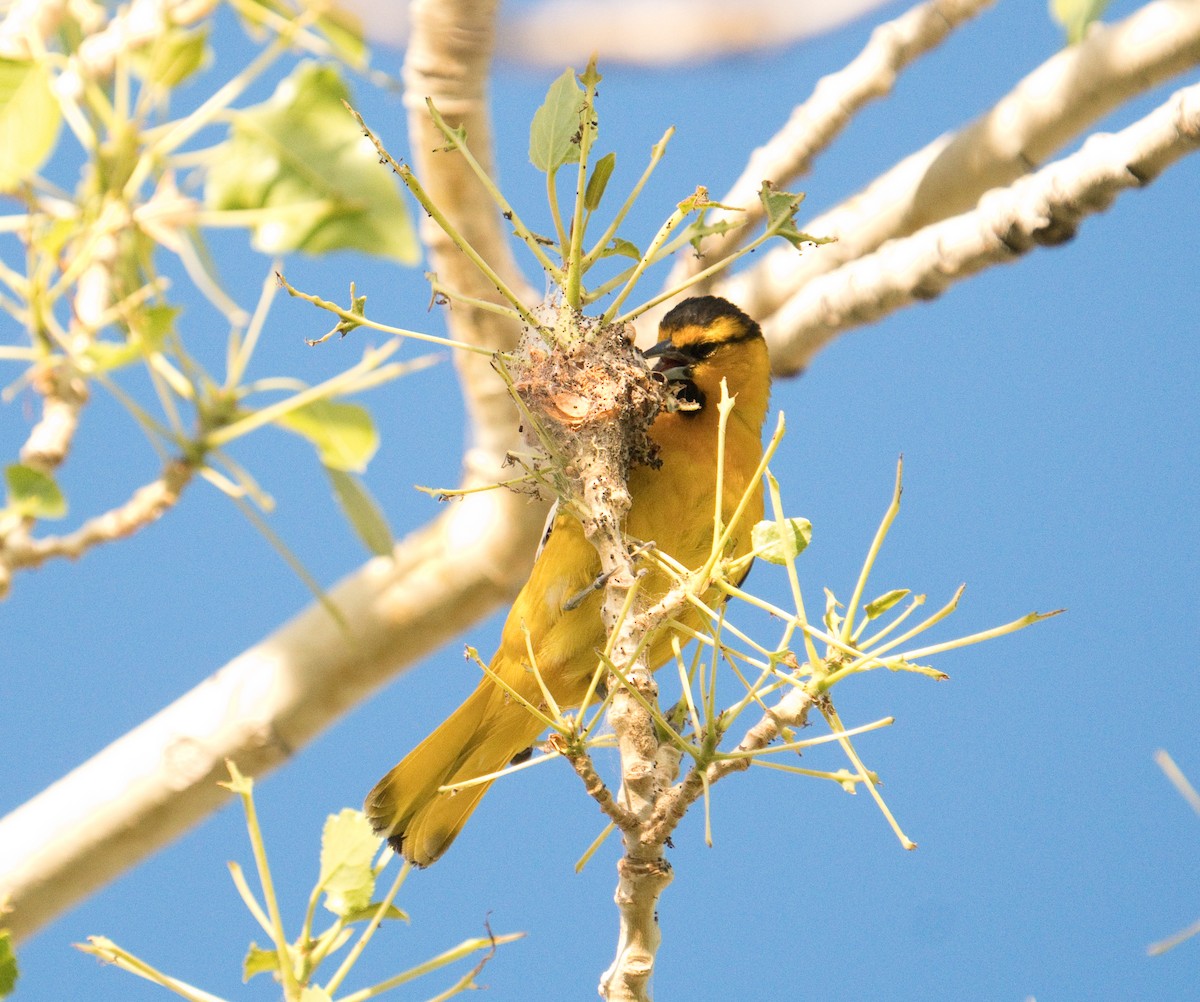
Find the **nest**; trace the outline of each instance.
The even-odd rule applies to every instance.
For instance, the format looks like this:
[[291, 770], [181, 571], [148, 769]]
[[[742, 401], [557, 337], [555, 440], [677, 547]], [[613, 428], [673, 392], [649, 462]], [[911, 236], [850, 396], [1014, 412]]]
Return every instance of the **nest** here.
[[629, 325], [601, 325], [597, 319], [555, 306], [554, 347], [549, 347], [542, 332], [527, 331], [511, 365], [514, 389], [532, 419], [525, 423], [526, 438], [550, 454], [547, 472], [565, 496], [581, 499], [599, 476], [621, 495], [629, 469], [638, 464], [657, 465], [657, 448], [647, 433], [656, 416], [667, 404], [669, 393], [663, 380], [655, 375], [633, 344]]

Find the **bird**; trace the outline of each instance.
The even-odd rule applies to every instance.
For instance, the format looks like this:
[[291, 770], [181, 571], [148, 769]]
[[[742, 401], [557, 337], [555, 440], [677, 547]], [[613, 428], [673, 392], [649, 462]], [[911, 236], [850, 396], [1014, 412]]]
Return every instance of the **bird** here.
[[[681, 406], [661, 411], [649, 429], [660, 462], [633, 467], [627, 476], [631, 502], [623, 532], [631, 542], [648, 542], [689, 569], [702, 567], [711, 554], [717, 485], [718, 415], [722, 378], [734, 403], [725, 434], [722, 510], [727, 520], [749, 489], [749, 504], [727, 547], [727, 556], [743, 556], [751, 551], [750, 529], [763, 513], [761, 478], [756, 476], [762, 455], [762, 431], [769, 404], [771, 366], [760, 326], [731, 302], [711, 295], [683, 300], [661, 319], [657, 343], [643, 353], [673, 389]], [[374, 830], [400, 855], [420, 868], [442, 857], [477, 806], [491, 782], [443, 792], [438, 788], [494, 773], [527, 757], [544, 727], [540, 721], [487, 674], [463, 704], [376, 784], [366, 798], [365, 813]], [[545, 701], [530, 664], [530, 648], [544, 683], [561, 710], [578, 707], [586, 697], [607, 637], [601, 619], [600, 560], [577, 518], [565, 511], [553, 516], [530, 575], [508, 614], [490, 670], [535, 706]], [[671, 657], [671, 633], [667, 628], [649, 645], [648, 664], [656, 670]], [[665, 573], [651, 570], [641, 592], [651, 600], [669, 590]]]

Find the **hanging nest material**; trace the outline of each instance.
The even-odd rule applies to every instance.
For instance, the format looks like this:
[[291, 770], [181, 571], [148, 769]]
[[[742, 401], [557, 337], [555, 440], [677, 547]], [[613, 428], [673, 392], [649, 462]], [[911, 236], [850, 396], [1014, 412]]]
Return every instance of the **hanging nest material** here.
[[541, 469], [563, 497], [573, 501], [598, 498], [617, 515], [623, 514], [629, 504], [625, 484], [629, 469], [638, 464], [657, 465], [656, 448], [647, 431], [659, 412], [667, 405], [669, 393], [664, 381], [652, 373], [647, 363], [633, 345], [630, 325], [607, 325], [562, 306], [553, 307], [553, 335], [548, 339], [542, 331], [527, 330], [511, 367], [514, 390], [529, 413], [525, 428], [526, 439], [549, 453], [547, 466]]

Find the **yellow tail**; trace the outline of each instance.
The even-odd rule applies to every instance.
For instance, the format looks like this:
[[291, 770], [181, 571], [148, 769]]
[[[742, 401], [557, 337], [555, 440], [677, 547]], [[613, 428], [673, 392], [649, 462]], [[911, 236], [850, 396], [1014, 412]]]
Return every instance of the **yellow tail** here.
[[510, 699], [489, 679], [484, 679], [470, 697], [443, 723], [399, 763], [374, 788], [366, 798], [365, 813], [377, 833], [386, 835], [394, 850], [418, 866], [427, 866], [440, 858], [463, 827], [491, 783], [481, 784], [452, 793], [439, 793], [437, 788], [499, 771], [532, 745], [544, 726], [518, 702]]

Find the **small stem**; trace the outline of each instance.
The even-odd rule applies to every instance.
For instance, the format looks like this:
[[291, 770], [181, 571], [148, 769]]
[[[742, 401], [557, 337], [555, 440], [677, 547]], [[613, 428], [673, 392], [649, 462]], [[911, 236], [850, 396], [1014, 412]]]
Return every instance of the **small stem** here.
[[890, 504], [876, 533], [862, 567], [852, 596], [846, 610], [846, 616], [841, 626], [840, 635], [843, 642], [850, 642], [857, 608], [862, 598], [866, 583], [882, 545], [899, 510], [902, 492], [903, 457], [898, 460], [896, 471], [894, 491]]
[[412, 869], [412, 863], [405, 861], [387, 894], [376, 910], [370, 921], [333, 976], [324, 987], [326, 993], [332, 997], [354, 965], [378, 928]]
[[520, 939], [524, 934], [519, 933], [466, 940], [457, 946], [421, 964], [372, 986], [344, 996], [339, 1002], [365, 1002], [410, 981], [446, 966], [475, 952], [486, 949], [491, 950], [498, 946]]
[[832, 729], [837, 732], [838, 742], [866, 785], [869, 792], [900, 842], [903, 848], [910, 850], [917, 849], [917, 844], [907, 837], [878, 791], [876, 781], [870, 771], [865, 766], [847, 736], [848, 732], [834, 707], [826, 700], [821, 705], [821, 711]]
[[434, 294], [441, 294], [452, 300], [464, 305], [501, 316], [519, 323], [522, 319], [520, 314], [512, 308], [499, 303], [470, 296], [446, 285], [440, 281], [434, 273], [427, 273]]
[[[617, 324], [630, 322], [651, 308], [680, 294], [698, 283], [726, 270], [741, 257], [751, 253], [776, 235], [779, 230], [790, 221], [786, 216], [769, 227], [753, 241], [727, 257], [719, 260], [661, 292], [636, 308], [616, 318]], [[656, 254], [649, 264], [653, 264], [664, 255]]]
[[547, 199], [553, 221], [563, 263], [565, 269], [569, 258], [569, 244], [565, 228], [562, 221], [556, 180], [557, 168], [551, 168], [546, 174]]
[[753, 496], [769, 464], [780, 444], [786, 429], [784, 414], [779, 412], [776, 429], [763, 451], [760, 461], [753, 475], [748, 479], [746, 488], [732, 516], [728, 522], [717, 544], [711, 552], [708, 560], [699, 575], [700, 580], [707, 580], [712, 574], [713, 569], [725, 550], [732, 535], [737, 529]]
[[449, 126], [434, 104], [432, 98], [426, 97], [426, 104], [435, 125], [462, 156], [476, 177], [500, 210], [504, 218], [512, 224], [516, 234], [526, 245], [555, 284], [562, 285], [563, 271], [552, 262], [538, 239], [526, 225], [487, 172], [478, 161], [460, 133]]
[[254, 895], [246, 880], [244, 872], [241, 866], [235, 862], [228, 862], [228, 867], [235, 887], [247, 908], [263, 930], [268, 935], [274, 935], [269, 919]]
[[163, 973], [122, 948], [115, 943], [102, 937], [89, 937], [89, 944], [74, 944], [77, 948], [121, 969], [167, 989], [192, 1002], [225, 1002], [224, 999]]
[[301, 291], [292, 286], [280, 272], [276, 272], [276, 278], [292, 297], [303, 299], [322, 309], [335, 314], [345, 321], [397, 336], [488, 356], [494, 356], [494, 352], [486, 348], [425, 333], [378, 323], [361, 314], [352, 312], [335, 303]]
[[[666, 241], [678, 225], [694, 210], [690, 207], [686, 208], [678, 207], [662, 225], [644, 253], [633, 269], [627, 282], [602, 315], [602, 324], [612, 324], [621, 305], [631, 293], [645, 271], [653, 262], [656, 252]], [[617, 323], [625, 322], [626, 318], [622, 317]]]
[[[806, 611], [794, 559], [786, 561], [786, 570], [795, 608], [795, 621], [800, 627], [808, 663], [813, 666], [818, 665], [820, 661], [815, 645], [807, 629], [808, 624]], [[767, 476], [768, 492], [776, 522], [783, 523], [785, 517], [778, 482], [768, 471]], [[792, 624], [789, 620], [784, 644], [790, 642]]]
[[230, 338], [226, 369], [225, 390], [232, 390], [240, 384], [256, 347], [280, 283], [275, 278], [280, 263], [275, 260], [264, 279], [259, 299], [244, 336], [240, 338]]
[[318, 400], [329, 400], [349, 392], [357, 377], [370, 373], [399, 348], [401, 341], [394, 340], [379, 348], [368, 349], [359, 363], [324, 382], [252, 412], [244, 418], [215, 429], [204, 436], [204, 443], [209, 448], [219, 448], [240, 437], [278, 420], [282, 417]]
[[289, 946], [284, 929], [267, 857], [265, 844], [259, 824], [252, 792], [253, 782], [250, 778], [242, 776], [234, 764], [230, 761], [231, 782], [227, 785], [242, 801], [250, 841], [270, 922], [272, 936], [276, 949], [286, 999], [291, 1002], [299, 998], [300, 990], [291, 961]]
[[584, 209], [591, 147], [595, 132], [594, 117], [595, 95], [595, 85], [598, 79], [596, 71], [596, 56], [592, 55], [584, 75], [585, 95], [580, 134], [580, 146], [574, 205], [566, 272], [567, 281], [564, 291], [566, 303], [572, 310], [580, 310], [582, 303], [581, 295], [583, 271]]
[[1192, 785], [1167, 751], [1160, 749], [1154, 753], [1154, 759], [1168, 779], [1196, 813], [1200, 816], [1200, 795]]
[[508, 285], [459, 231], [426, 192], [409, 166], [395, 160], [365, 123], [361, 115], [347, 103], [347, 108], [380, 154], [398, 175], [425, 210], [451, 240], [472, 262], [496, 289], [517, 311], [525, 322], [535, 329], [542, 330], [543, 326]]
[[664, 155], [668, 144], [675, 131], [673, 127], [669, 127], [652, 149], [650, 162], [607, 228], [598, 241], [583, 259], [583, 268], [590, 268], [601, 255], [616, 234], [621, 223], [636, 201], [642, 190]]

